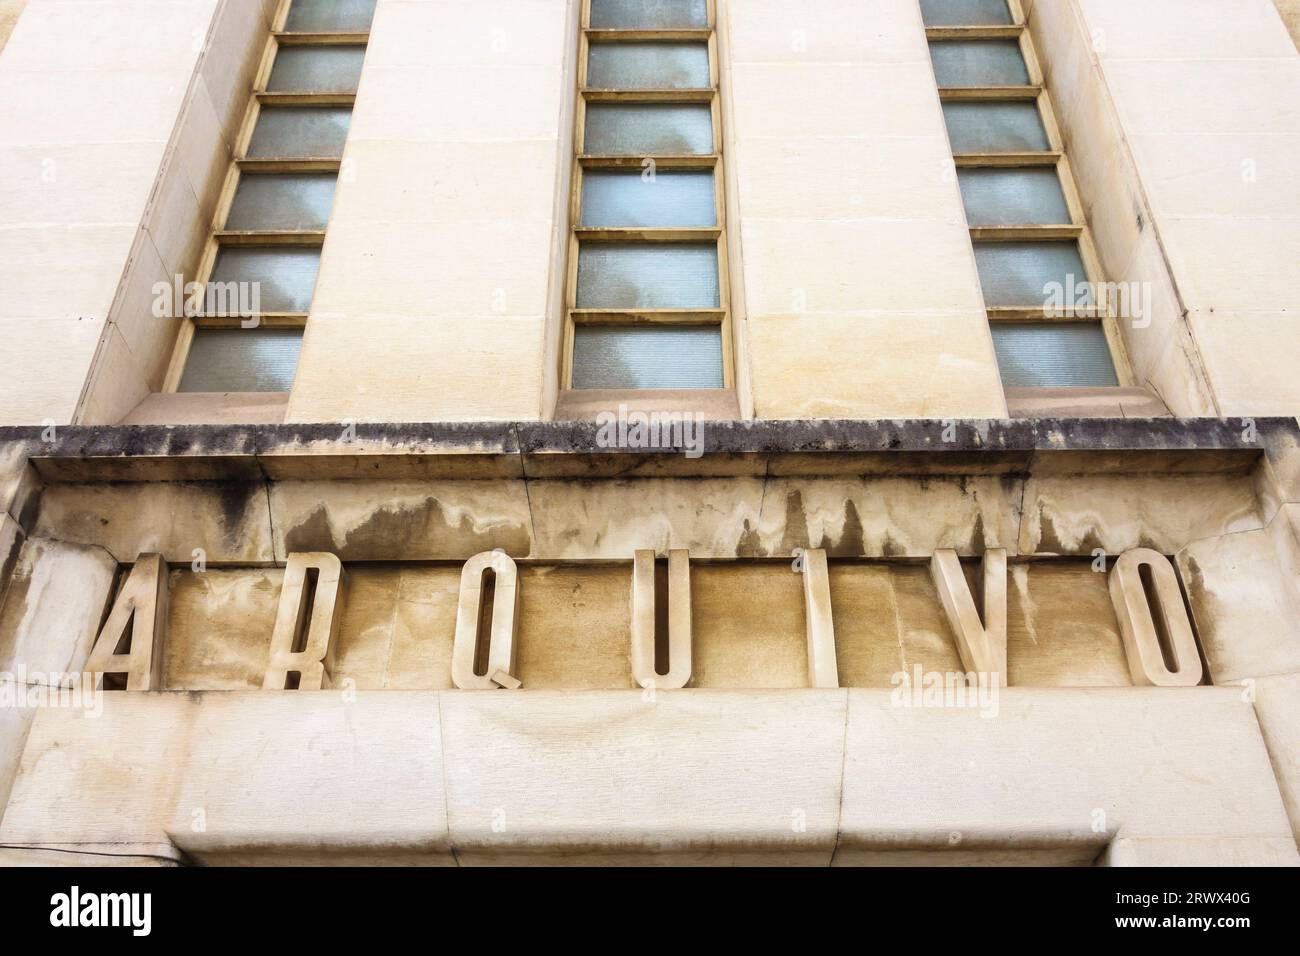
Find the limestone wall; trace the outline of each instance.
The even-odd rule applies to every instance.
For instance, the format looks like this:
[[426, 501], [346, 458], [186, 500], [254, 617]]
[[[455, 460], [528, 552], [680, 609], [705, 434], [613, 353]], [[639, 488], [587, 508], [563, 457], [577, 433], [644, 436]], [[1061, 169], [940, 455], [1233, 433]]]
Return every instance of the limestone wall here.
[[[1126, 341], [1136, 367], [1181, 414], [1294, 414], [1300, 406], [1300, 388], [1290, 371], [1300, 359], [1294, 263], [1300, 259], [1300, 219], [1293, 166], [1300, 135], [1300, 56], [1270, 0], [1146, 0], [1138, 5], [1095, 0], [1034, 0], [1030, 20], [1048, 48], [1046, 59], [1067, 113], [1076, 114], [1071, 156], [1081, 156], [1083, 190], [1093, 204], [1094, 226], [1112, 252], [1108, 268], [1156, 284], [1157, 319], [1147, 328], [1127, 327]], [[1109, 115], [1117, 117], [1122, 140], [1108, 139]], [[1091, 40], [1063, 56], [1070, 34]], [[1090, 69], [1103, 79], [1102, 90], [1091, 87]], [[1212, 406], [1205, 403], [1202, 375], [1211, 388]], [[1138, 183], [1123, 175], [1131, 161]]]
[[26, 4], [28, 0], [0, 0], [0, 52], [3, 50]]
[[1252, 710], [1234, 689], [1180, 690], [1007, 691], [996, 720], [972, 711], [917, 710], [890, 705], [889, 692], [858, 690], [740, 693], [693, 691], [509, 695], [471, 692], [359, 694], [349, 701], [337, 693], [117, 694], [97, 717], [52, 710], [39, 713], [0, 834], [0, 860], [34, 864], [78, 854], [85, 863], [141, 862], [596, 863], [776, 862], [813, 864], [1001, 862], [1159, 864], [1295, 864], [1296, 852]]

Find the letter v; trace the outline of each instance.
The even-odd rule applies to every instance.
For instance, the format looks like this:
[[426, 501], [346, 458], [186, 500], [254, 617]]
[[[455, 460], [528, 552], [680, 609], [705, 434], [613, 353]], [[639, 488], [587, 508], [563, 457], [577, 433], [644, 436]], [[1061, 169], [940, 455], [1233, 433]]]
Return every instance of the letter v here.
[[978, 611], [956, 552], [950, 549], [936, 550], [932, 556], [931, 573], [949, 623], [955, 637], [963, 665], [978, 675], [997, 675], [998, 686], [1007, 686], [1007, 594], [1006, 590], [1007, 554], [1005, 549], [987, 549], [982, 560], [983, 584], [983, 620]]

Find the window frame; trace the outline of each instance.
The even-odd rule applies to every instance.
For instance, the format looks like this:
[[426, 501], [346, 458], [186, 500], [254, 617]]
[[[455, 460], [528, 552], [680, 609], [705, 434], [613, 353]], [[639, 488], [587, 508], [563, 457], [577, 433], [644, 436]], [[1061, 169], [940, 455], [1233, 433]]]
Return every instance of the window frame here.
[[[279, 0], [254, 80], [252, 91], [234, 145], [233, 154], [219, 195], [211, 229], [194, 278], [205, 294], [219, 256], [225, 248], [322, 248], [327, 229], [305, 230], [225, 230], [243, 174], [331, 172], [339, 176], [344, 165], [341, 157], [251, 158], [247, 154], [262, 111], [267, 106], [355, 106], [356, 92], [271, 92], [266, 89], [279, 51], [284, 47], [368, 46], [370, 31], [288, 32], [285, 27], [293, 0]], [[238, 316], [184, 315], [161, 392], [177, 393], [185, 371], [195, 334], [199, 329], [239, 329], [244, 319]], [[257, 329], [306, 329], [309, 312], [261, 312]], [[238, 394], [288, 394], [284, 392], [254, 392]]]
[[[602, 326], [687, 325], [716, 327], [722, 340], [722, 387], [706, 389], [721, 394], [734, 393], [736, 382], [728, 251], [721, 91], [717, 28], [717, 0], [705, 0], [706, 26], [697, 28], [659, 29], [591, 28], [591, 0], [582, 0], [579, 20], [572, 164], [569, 205], [569, 229], [564, 296], [564, 316], [559, 387], [562, 395], [578, 395], [599, 390], [573, 388], [575, 336], [578, 325]], [[718, 309], [578, 309], [577, 304], [578, 264], [583, 243], [715, 243], [719, 290]], [[704, 227], [582, 227], [583, 180], [586, 169], [640, 171], [652, 160], [656, 171], [711, 169], [713, 176], [715, 225]], [[713, 152], [685, 155], [635, 155], [589, 154], [584, 151], [587, 103], [619, 103], [710, 104]], [[709, 89], [602, 89], [587, 86], [590, 48], [597, 43], [674, 42], [705, 42], [709, 54]], [[651, 397], [685, 390], [623, 387], [614, 390], [634, 397]]]
[[[1046, 84], [1045, 75], [1035, 48], [1021, 0], [1005, 0], [1013, 23], [1004, 25], [924, 27], [928, 44], [968, 40], [1016, 39], [1027, 69], [1029, 85], [1016, 86], [938, 87], [941, 102], [1032, 102], [1036, 107], [1048, 139], [1048, 151], [995, 153], [954, 153], [954, 162], [957, 168], [985, 168], [1050, 167], [1056, 172], [1071, 222], [1048, 225], [968, 226], [972, 244], [1075, 240], [1085, 272], [1082, 278], [1096, 288], [1103, 287], [1106, 280]], [[1118, 318], [1108, 302], [1083, 311], [1066, 308], [1058, 314], [1049, 309], [1013, 306], [984, 306], [990, 323], [1100, 322], [1120, 388], [1138, 385], [1124, 346]]]

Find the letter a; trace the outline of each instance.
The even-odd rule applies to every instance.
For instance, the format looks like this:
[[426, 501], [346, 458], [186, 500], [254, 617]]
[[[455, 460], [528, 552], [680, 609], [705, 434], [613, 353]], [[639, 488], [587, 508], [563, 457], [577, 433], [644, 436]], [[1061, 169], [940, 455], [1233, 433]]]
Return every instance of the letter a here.
[[96, 688], [101, 690], [106, 674], [126, 675], [126, 691], [160, 690], [162, 681], [162, 654], [167, 618], [168, 566], [159, 554], [140, 554], [125, 582], [87, 660], [85, 670], [93, 675]]

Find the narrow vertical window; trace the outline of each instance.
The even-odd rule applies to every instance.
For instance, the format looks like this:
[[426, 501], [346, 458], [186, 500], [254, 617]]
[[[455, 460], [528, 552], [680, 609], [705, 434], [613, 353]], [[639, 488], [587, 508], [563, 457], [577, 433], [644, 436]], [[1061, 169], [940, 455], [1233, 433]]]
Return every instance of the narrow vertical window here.
[[1005, 388], [1116, 387], [1126, 378], [1126, 363], [1097, 257], [1019, 0], [921, 0], [922, 12], [1003, 383]]
[[721, 132], [714, 0], [584, 0], [579, 48], [576, 165], [573, 180], [573, 221], [568, 279], [564, 382], [571, 389], [718, 389], [732, 386], [721, 154]]
[[184, 325], [166, 388], [184, 392], [284, 392], [292, 385], [313, 292], [376, 0], [282, 0], [241, 130], [210, 240], [198, 276], [203, 296], [186, 303], [190, 321]]

